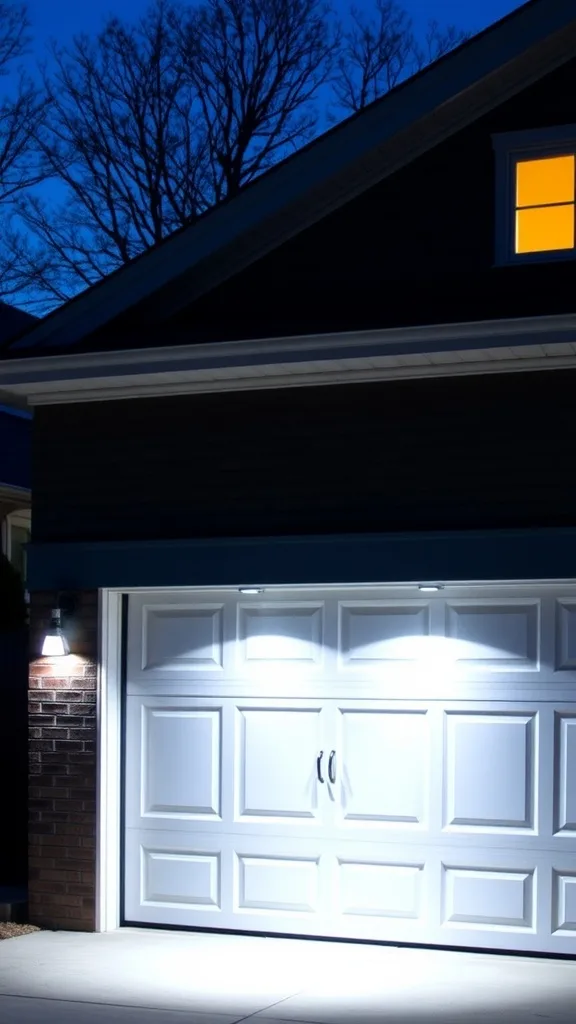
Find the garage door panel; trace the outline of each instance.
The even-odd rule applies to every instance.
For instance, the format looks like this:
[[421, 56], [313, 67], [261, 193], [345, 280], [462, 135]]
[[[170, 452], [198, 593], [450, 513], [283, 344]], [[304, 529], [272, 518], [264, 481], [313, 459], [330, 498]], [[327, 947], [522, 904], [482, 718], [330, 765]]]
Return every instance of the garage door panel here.
[[488, 868], [474, 869], [443, 865], [443, 923], [472, 925], [492, 929], [535, 929], [534, 909], [534, 870], [505, 871]]
[[471, 830], [534, 831], [536, 827], [536, 806], [537, 776], [536, 751], [537, 713], [527, 714], [512, 712], [482, 712], [470, 711], [446, 711], [445, 718], [446, 752], [445, 771], [445, 829], [465, 828]]
[[488, 599], [471, 600], [448, 601], [446, 608], [446, 637], [456, 642], [454, 646], [456, 661], [464, 666], [483, 667], [491, 671], [503, 670], [508, 671], [538, 671], [540, 647], [540, 600]]
[[576, 600], [565, 600], [559, 599], [556, 603], [556, 626], [555, 635], [556, 645], [555, 668], [560, 671], [576, 671]]
[[184, 905], [191, 906], [220, 908], [221, 857], [219, 853], [199, 852], [192, 853], [186, 852], [174, 853], [156, 844], [142, 849], [143, 871], [142, 899], [145, 904], [163, 905], [167, 907]]
[[143, 746], [142, 751], [143, 767], [142, 814], [182, 815], [193, 818], [201, 816], [220, 817], [221, 769], [221, 709], [198, 708], [194, 709], [179, 708], [145, 707], [143, 711]]
[[423, 916], [423, 885], [424, 863], [386, 863], [338, 858], [338, 884], [339, 910], [341, 914], [357, 917], [401, 918], [417, 920]]
[[296, 704], [281, 705], [274, 707], [240, 706], [236, 708], [236, 758], [235, 791], [236, 818], [240, 820], [263, 819], [270, 823], [294, 823], [304, 820], [314, 821], [319, 815], [317, 760], [323, 745], [322, 707], [301, 707]]
[[553, 872], [552, 887], [552, 916], [552, 928], [554, 933], [570, 936], [576, 938], [576, 862], [571, 870], [555, 868]]
[[280, 912], [315, 914], [321, 909], [319, 904], [320, 882], [320, 857], [285, 856], [235, 854], [236, 876], [236, 902], [233, 909], [237, 911], [255, 910], [273, 913], [275, 917]]
[[126, 760], [126, 820], [128, 826], [166, 829], [172, 821], [177, 828], [205, 826], [213, 830], [220, 823], [227, 811], [227, 787], [224, 778], [227, 768], [223, 753], [228, 749], [231, 711], [223, 701], [161, 697], [128, 697], [126, 711], [126, 742], [130, 755]]
[[369, 706], [374, 702], [369, 702], [366, 708], [339, 708], [339, 737], [336, 766], [341, 765], [338, 793], [342, 820], [346, 822], [378, 823], [382, 825], [424, 827], [426, 823], [428, 798], [429, 734], [426, 709], [407, 710]]
[[129, 623], [128, 654], [131, 680], [145, 684], [151, 681], [165, 680], [169, 682], [175, 678], [208, 678], [217, 679], [224, 676], [228, 667], [226, 656], [227, 645], [232, 633], [229, 605], [224, 599], [209, 601], [190, 594], [169, 593], [154, 595], [134, 595], [129, 602]]
[[430, 602], [394, 603], [380, 602], [340, 602], [338, 628], [338, 662], [340, 670], [375, 671], [390, 663], [419, 660], [423, 648], [422, 639], [430, 635]]
[[219, 927], [225, 904], [231, 902], [231, 854], [215, 836], [195, 835], [194, 838], [171, 831], [126, 829], [124, 882], [125, 890], [125, 917], [127, 921], [161, 924]]
[[323, 669], [325, 657], [324, 630], [324, 602], [268, 602], [265, 606], [260, 603], [238, 605], [237, 622], [236, 664], [239, 674], [258, 677], [264, 673], [272, 690], [277, 675], [299, 676], [318, 675]]
[[556, 711], [555, 716], [555, 760], [554, 764], [555, 774], [554, 790], [555, 820], [555, 832], [561, 835], [571, 834], [576, 837], [576, 712]]

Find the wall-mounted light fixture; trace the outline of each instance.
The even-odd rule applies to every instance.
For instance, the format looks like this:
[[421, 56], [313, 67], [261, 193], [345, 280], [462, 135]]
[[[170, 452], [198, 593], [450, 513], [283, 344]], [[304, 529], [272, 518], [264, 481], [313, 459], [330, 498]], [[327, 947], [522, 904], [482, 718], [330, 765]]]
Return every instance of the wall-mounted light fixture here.
[[42, 647], [42, 656], [51, 657], [62, 657], [70, 654], [70, 650], [69, 643], [64, 631], [62, 614], [64, 610], [69, 615], [72, 609], [72, 604], [70, 599], [64, 600], [60, 594], [57, 601], [57, 606], [52, 609], [51, 614], [50, 627], [45, 634]]
[[264, 588], [251, 586], [249, 587], [240, 587], [239, 592], [244, 595], [256, 595], [260, 594], [264, 592]]
[[419, 591], [427, 593], [437, 592], [442, 590], [443, 586], [439, 584], [420, 584], [418, 587]]

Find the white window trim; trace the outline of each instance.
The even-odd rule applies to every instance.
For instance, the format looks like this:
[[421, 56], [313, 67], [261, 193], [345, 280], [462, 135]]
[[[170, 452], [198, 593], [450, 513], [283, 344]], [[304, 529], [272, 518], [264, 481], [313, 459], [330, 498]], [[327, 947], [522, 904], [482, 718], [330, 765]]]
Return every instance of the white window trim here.
[[4, 553], [10, 561], [12, 558], [12, 527], [21, 527], [30, 531], [31, 525], [31, 511], [28, 509], [19, 509], [7, 514], [5, 518], [4, 524], [2, 543]]
[[[31, 527], [31, 510], [27, 508], [15, 510], [4, 517], [0, 523], [0, 551], [12, 564], [12, 526], [21, 527], [30, 531]], [[24, 596], [27, 605], [30, 603], [30, 598], [29, 591], [25, 589]]]
[[576, 248], [568, 250], [555, 250], [532, 253], [515, 253], [515, 165], [518, 160], [576, 153], [576, 123], [539, 129], [496, 134], [491, 137], [495, 154], [495, 266], [508, 266], [556, 262], [576, 259]]

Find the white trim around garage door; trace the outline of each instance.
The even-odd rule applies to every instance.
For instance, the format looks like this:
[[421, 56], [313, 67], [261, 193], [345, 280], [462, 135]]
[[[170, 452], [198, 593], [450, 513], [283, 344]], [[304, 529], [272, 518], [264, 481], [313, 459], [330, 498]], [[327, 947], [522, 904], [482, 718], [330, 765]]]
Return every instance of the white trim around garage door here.
[[96, 932], [116, 931], [120, 924], [121, 813], [122, 749], [122, 659], [123, 597], [119, 591], [101, 590], [99, 604], [99, 664], [97, 722], [97, 793], [96, 882]]

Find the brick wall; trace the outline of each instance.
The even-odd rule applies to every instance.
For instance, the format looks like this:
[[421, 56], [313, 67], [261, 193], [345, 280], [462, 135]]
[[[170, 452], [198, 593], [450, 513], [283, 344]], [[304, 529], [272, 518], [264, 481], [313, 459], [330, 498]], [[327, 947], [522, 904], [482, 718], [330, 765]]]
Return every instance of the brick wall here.
[[55, 595], [48, 593], [32, 594], [31, 617], [29, 728], [30, 787], [29, 793], [29, 921], [44, 927], [91, 931], [95, 926], [96, 782], [97, 620], [97, 591], [74, 594], [76, 606], [66, 630], [72, 653], [67, 658], [51, 659], [39, 657], [43, 634], [48, 626]]

